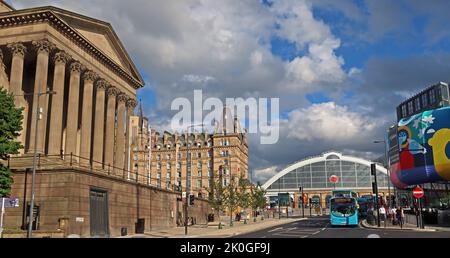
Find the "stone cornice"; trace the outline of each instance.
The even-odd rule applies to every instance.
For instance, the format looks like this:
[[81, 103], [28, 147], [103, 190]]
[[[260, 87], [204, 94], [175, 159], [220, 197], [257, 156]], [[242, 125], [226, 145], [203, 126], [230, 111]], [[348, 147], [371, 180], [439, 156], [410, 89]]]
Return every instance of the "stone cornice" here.
[[14, 11], [14, 13], [10, 15], [0, 15], [0, 28], [13, 27], [31, 24], [48, 23], [57, 30], [102, 63], [128, 82], [136, 89], [143, 87], [143, 84], [130, 75], [114, 61], [87, 40], [78, 32], [70, 27], [66, 22], [62, 20], [50, 10], [37, 10], [32, 13], [22, 13], [19, 11]]

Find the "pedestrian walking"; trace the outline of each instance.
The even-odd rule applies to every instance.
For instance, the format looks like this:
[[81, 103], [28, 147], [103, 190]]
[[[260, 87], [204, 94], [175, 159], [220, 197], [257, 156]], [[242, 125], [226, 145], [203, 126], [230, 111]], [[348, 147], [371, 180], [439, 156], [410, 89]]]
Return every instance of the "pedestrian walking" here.
[[396, 209], [396, 217], [398, 222], [400, 226], [400, 228], [403, 228], [404, 218], [405, 214], [404, 216], [404, 212], [401, 206], [400, 208]]

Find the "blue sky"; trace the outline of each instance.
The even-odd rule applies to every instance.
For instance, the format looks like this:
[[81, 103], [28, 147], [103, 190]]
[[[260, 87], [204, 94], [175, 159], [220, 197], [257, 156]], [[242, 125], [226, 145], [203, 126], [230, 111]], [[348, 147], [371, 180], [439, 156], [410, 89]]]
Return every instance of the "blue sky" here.
[[396, 105], [413, 93], [436, 82], [450, 80], [450, 30], [448, 24], [450, 0], [291, 0], [263, 1], [255, 0], [237, 1], [231, 5], [229, 1], [201, 0], [169, 1], [157, 0], [81, 0], [77, 1], [67, 0], [53, 1], [11, 0], [16, 8], [53, 5], [110, 22], [131, 56], [146, 82], [145, 88], [138, 91], [138, 97], [143, 100], [144, 111], [157, 130], [170, 130], [170, 120], [176, 112], [170, 109], [171, 102], [178, 97], [192, 98], [194, 89], [202, 89], [207, 96], [223, 99], [227, 97], [251, 97], [280, 98], [281, 127], [279, 143], [268, 146], [259, 145], [258, 135], [250, 135], [250, 169], [257, 180], [264, 181], [273, 174], [294, 161], [332, 149], [371, 159], [383, 156], [383, 146], [373, 144], [373, 139], [383, 139], [385, 128], [394, 122]]

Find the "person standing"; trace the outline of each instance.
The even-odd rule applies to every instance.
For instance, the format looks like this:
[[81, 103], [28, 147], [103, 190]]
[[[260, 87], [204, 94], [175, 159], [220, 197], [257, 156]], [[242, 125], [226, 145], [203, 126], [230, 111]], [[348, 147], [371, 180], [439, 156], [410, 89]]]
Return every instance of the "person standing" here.
[[386, 228], [386, 210], [383, 205], [379, 208], [380, 218], [384, 223], [384, 224]]
[[400, 208], [396, 209], [396, 217], [401, 229], [403, 228], [404, 218], [405, 214], [404, 216], [404, 212], [401, 206]]

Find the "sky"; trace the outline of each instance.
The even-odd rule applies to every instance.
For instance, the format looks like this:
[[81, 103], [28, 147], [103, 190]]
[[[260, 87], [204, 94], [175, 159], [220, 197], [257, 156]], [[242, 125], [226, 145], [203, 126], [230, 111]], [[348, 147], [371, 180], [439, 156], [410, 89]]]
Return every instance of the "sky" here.
[[331, 150], [374, 160], [384, 154], [384, 146], [372, 142], [384, 138], [386, 128], [395, 122], [395, 107], [403, 100], [424, 88], [441, 81], [450, 81], [450, 31], [448, 24], [450, 1], [444, 0], [273, 0], [230, 0], [226, 1], [206, 0], [77, 0], [40, 1], [26, 0], [9, 0], [16, 9], [47, 5], [60, 7], [111, 23], [146, 82], [146, 86], [138, 92], [145, 113], [154, 127], [161, 131], [170, 129], [170, 120], [176, 112], [170, 109], [171, 101], [178, 97], [192, 98], [194, 89], [202, 89], [205, 97], [280, 98], [280, 138], [277, 144], [261, 145], [257, 134], [249, 134], [249, 168], [253, 181], [263, 183], [287, 165], [307, 157]]

